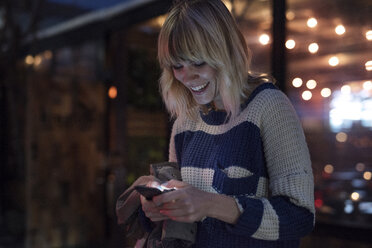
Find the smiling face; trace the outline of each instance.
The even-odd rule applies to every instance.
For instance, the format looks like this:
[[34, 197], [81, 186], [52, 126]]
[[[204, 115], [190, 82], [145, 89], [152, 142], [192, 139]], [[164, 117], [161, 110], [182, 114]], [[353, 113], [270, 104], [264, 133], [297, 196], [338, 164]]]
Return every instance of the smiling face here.
[[175, 64], [172, 69], [175, 78], [180, 82], [191, 92], [193, 97], [198, 104], [203, 105], [213, 102], [217, 108], [222, 109], [223, 105], [219, 95], [216, 79], [216, 70], [204, 62], [193, 63], [195, 62], [182, 61]]

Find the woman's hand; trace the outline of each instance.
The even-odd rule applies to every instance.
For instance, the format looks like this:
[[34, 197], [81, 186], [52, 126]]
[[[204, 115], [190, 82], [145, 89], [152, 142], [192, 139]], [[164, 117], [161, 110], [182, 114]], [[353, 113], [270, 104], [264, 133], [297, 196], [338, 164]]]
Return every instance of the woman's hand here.
[[163, 216], [165, 216], [175, 221], [192, 223], [193, 222], [202, 220], [207, 214], [208, 209], [211, 202], [210, 199], [214, 194], [202, 191], [184, 182], [179, 181], [175, 180], [170, 180], [165, 186], [169, 188], [177, 187], [177, 189], [173, 191], [162, 194], [153, 198], [153, 205], [151, 205], [156, 211], [160, 210], [159, 213]]
[[[175, 180], [171, 180], [164, 185], [169, 188], [177, 188], [176, 190], [164, 193], [158, 196], [154, 196], [152, 201], [148, 201], [143, 197], [141, 196], [142, 207], [147, 217], [154, 221], [160, 221], [170, 219], [177, 221], [190, 223], [202, 220], [205, 217], [210, 217], [218, 219], [227, 223], [234, 224], [236, 223], [241, 213], [236, 203], [234, 198], [226, 195], [206, 192], [198, 189], [184, 182]], [[147, 186], [154, 186], [159, 185], [158, 183], [153, 182]]]
[[[157, 206], [154, 202], [150, 200], [146, 200], [146, 198], [145, 197], [141, 195], [140, 197], [141, 201], [142, 209], [147, 217], [152, 221], [155, 222], [164, 220], [169, 219], [168, 217], [160, 213], [160, 210], [161, 208]], [[160, 185], [158, 182], [154, 181], [150, 182], [145, 186], [151, 187], [154, 187]]]

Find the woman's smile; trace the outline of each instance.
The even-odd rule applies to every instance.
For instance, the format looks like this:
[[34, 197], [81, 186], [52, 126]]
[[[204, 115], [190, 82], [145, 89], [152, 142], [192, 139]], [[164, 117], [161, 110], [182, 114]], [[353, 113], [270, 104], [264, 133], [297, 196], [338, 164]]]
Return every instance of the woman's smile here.
[[[176, 79], [191, 91], [194, 99], [199, 105], [204, 105], [213, 102], [220, 107], [224, 107], [223, 106], [222, 102], [220, 102], [218, 89], [216, 77], [216, 70], [208, 64], [204, 62], [196, 62], [182, 61], [173, 66], [173, 73]], [[218, 101], [216, 104], [216, 100]]]
[[208, 82], [204, 84], [199, 86], [190, 87], [191, 91], [196, 94], [200, 94], [204, 92], [209, 85], [209, 82]]

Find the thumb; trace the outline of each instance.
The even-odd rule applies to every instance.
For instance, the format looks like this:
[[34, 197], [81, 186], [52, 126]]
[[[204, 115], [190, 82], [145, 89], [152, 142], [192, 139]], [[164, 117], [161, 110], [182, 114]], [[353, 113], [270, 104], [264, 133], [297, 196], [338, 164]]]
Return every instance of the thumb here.
[[148, 187], [152, 187], [156, 188], [156, 187], [160, 186], [160, 183], [157, 181], [149, 181], [146, 186]]
[[173, 179], [163, 184], [165, 187], [172, 188], [180, 188], [188, 186], [188, 184], [184, 182]]

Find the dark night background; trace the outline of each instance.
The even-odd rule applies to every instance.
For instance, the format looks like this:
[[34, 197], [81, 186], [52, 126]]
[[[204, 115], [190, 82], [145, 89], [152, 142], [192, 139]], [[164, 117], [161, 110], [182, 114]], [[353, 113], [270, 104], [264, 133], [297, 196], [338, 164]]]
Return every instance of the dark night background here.
[[[133, 247], [133, 240], [125, 237], [125, 231], [117, 225], [114, 208], [117, 197], [140, 175], [148, 174], [148, 164], [167, 160], [168, 141], [171, 123], [160, 98], [157, 82], [161, 73], [156, 58], [156, 38], [172, 0], [1, 0], [0, 5], [0, 248], [37, 247], [56, 248], [95, 247], [99, 248]], [[315, 205], [317, 209], [317, 218], [314, 231], [302, 240], [301, 248], [320, 247], [345, 247], [368, 248], [372, 242], [372, 153], [372, 21], [370, 17], [372, 4], [370, 0], [337, 0], [331, 1], [311, 0], [225, 0], [226, 4], [236, 18], [253, 54], [252, 70], [273, 74], [278, 81], [277, 85], [289, 96], [302, 122], [312, 158], [315, 181]], [[319, 50], [309, 52], [309, 45], [315, 42]], [[307, 21], [313, 17], [317, 21], [314, 27]], [[262, 39], [265, 34], [269, 37], [267, 43]]]

